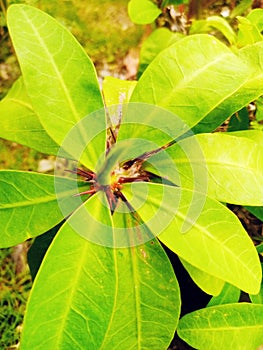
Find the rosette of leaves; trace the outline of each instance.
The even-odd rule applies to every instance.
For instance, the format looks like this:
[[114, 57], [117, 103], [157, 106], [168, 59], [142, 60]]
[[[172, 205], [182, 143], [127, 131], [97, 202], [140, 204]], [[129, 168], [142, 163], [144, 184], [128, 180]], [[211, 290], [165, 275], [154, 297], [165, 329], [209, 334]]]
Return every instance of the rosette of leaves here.
[[[93, 64], [82, 48], [67, 30], [46, 14], [35, 8], [24, 5], [12, 5], [8, 11], [8, 27], [23, 74], [0, 104], [1, 118], [0, 136], [52, 155], [62, 154], [69, 159], [76, 158], [75, 148], [87, 136], [90, 141], [78, 160], [80, 164], [75, 171], [79, 179], [28, 172], [0, 170], [1, 247], [8, 247], [45, 233], [53, 238], [35, 279], [24, 320], [21, 349], [163, 349], [167, 349], [179, 322], [179, 335], [191, 345], [201, 349], [227, 348], [231, 339], [232, 348], [256, 349], [262, 342], [263, 306], [258, 303], [237, 304], [237, 293], [229, 293], [228, 285], [254, 295], [260, 292], [262, 272], [257, 251], [238, 219], [222, 202], [253, 206], [263, 206], [263, 156], [260, 130], [251, 136], [247, 133], [240, 135], [210, 133], [223, 121], [263, 93], [263, 72], [260, 62], [263, 47], [260, 42], [252, 45], [253, 55], [245, 48], [235, 54], [216, 39], [206, 35], [195, 35], [180, 40], [161, 52], [151, 63], [138, 82], [124, 82], [109, 77], [103, 84], [104, 103]], [[187, 315], [179, 321], [181, 301], [179, 287], [171, 265], [160, 242], [176, 253], [198, 286], [211, 295], [228, 295], [228, 304], [221, 306], [224, 296], [211, 307]], [[120, 102], [120, 96], [125, 103], [122, 124], [110, 125], [106, 113], [99, 113], [105, 106]], [[78, 233], [74, 225], [84, 222], [81, 228], [102, 238], [106, 226], [112, 245], [99, 244]], [[132, 245], [128, 234], [123, 247], [114, 245], [119, 226], [125, 227], [136, 240]], [[88, 127], [77, 129], [77, 138], [64, 142], [81, 120], [88, 120]], [[198, 134], [177, 130], [178, 119]], [[193, 201], [200, 210], [193, 218], [191, 211]], [[198, 178], [205, 164], [207, 181]], [[160, 233], [160, 224], [166, 220], [168, 214], [169, 220]], [[86, 209], [95, 220], [85, 220]], [[135, 211], [133, 205], [137, 200], [140, 204]], [[129, 113], [133, 106], [138, 113]], [[37, 238], [35, 247], [42, 247]], [[139, 241], [143, 234], [149, 239]], [[156, 220], [151, 220], [154, 211]]]

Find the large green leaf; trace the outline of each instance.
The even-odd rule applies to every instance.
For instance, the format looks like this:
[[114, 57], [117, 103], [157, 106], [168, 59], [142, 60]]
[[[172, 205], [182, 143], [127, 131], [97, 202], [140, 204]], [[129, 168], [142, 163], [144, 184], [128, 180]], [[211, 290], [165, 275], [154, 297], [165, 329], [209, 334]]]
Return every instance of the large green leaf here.
[[208, 187], [208, 194], [219, 201], [237, 204], [248, 205], [263, 205], [263, 149], [258, 143], [246, 138], [227, 135], [219, 132], [214, 134], [207, 134], [197, 135], [197, 140], [204, 154], [209, 176]]
[[248, 72], [248, 67], [228, 48], [218, 40], [208, 35], [202, 34], [187, 37], [180, 40], [160, 53], [152, 62], [148, 67], [138, 82], [131, 97], [131, 102], [144, 102], [160, 106], [171, 111], [177, 115], [191, 127], [195, 125], [230, 96], [240, 88], [249, 77]]
[[222, 305], [199, 310], [184, 316], [179, 322], [178, 333], [180, 337], [193, 347], [200, 350], [208, 350], [229, 349], [256, 350], [259, 346], [263, 344], [263, 305], [259, 305], [244, 303], [234, 304]]
[[[38, 236], [57, 224], [64, 218], [59, 207], [57, 200], [57, 195], [62, 204], [65, 202], [65, 214], [68, 215], [80, 205], [80, 199], [72, 196], [76, 193], [76, 185], [74, 180], [66, 178], [62, 178], [57, 177], [56, 180], [62, 190], [57, 194], [54, 186], [54, 176], [29, 172], [0, 170], [0, 211], [1, 215], [0, 226], [1, 237], [0, 238], [0, 247], [6, 247], [11, 246], [22, 242], [31, 237]], [[87, 187], [87, 183], [83, 182], [78, 185]]]
[[[262, 279], [261, 286], [259, 293], [255, 295], [251, 294], [249, 296], [251, 301], [256, 304], [263, 304], [263, 281]], [[263, 263], [261, 263], [262, 269], [262, 273], [263, 271]]]
[[263, 206], [258, 207], [246, 206], [246, 210], [247, 208], [249, 212], [250, 212], [260, 220], [263, 221]]
[[208, 33], [214, 31], [212, 30], [217, 30], [223, 34], [228, 41], [229, 41], [230, 45], [234, 45], [236, 42], [236, 35], [233, 29], [230, 25], [227, 20], [222, 17], [218, 16], [211, 16], [209, 17], [208, 17], [204, 20], [199, 20], [193, 21], [189, 31], [189, 34], [204, 33]]
[[207, 306], [212, 306], [226, 304], [238, 302], [240, 297], [241, 291], [236, 287], [226, 282], [220, 294], [211, 298]]
[[187, 188], [192, 188], [195, 184], [199, 190], [220, 201], [229, 203], [247, 205], [259, 206], [263, 204], [263, 148], [257, 141], [253, 141], [252, 138], [232, 136], [232, 133], [215, 133], [213, 134], [199, 134], [192, 137], [183, 139], [177, 144], [171, 147], [166, 150], [166, 155], [159, 153], [151, 158], [151, 163], [156, 167], [158, 166], [169, 179], [173, 181], [169, 174], [171, 169], [170, 158], [174, 159], [181, 185]]
[[244, 107], [233, 115], [231, 117], [228, 122], [227, 132], [232, 132], [242, 130], [248, 130], [249, 128], [250, 121], [249, 116], [249, 112], [247, 107], [248, 106]]
[[40, 235], [34, 239], [28, 251], [27, 256], [27, 262], [30, 270], [30, 274], [33, 281], [34, 281], [40, 266], [48, 248], [60, 228], [64, 222], [64, 220], [46, 232], [44, 234]]
[[261, 280], [261, 268], [257, 252], [251, 240], [235, 215], [222, 204], [201, 194], [194, 196], [192, 191], [171, 186], [150, 183], [146, 184], [137, 182], [130, 185], [126, 185], [123, 189], [126, 196], [147, 226], [166, 246], [192, 265], [209, 274], [232, 284], [245, 291], [258, 294]]
[[[53, 241], [36, 278], [28, 305], [23, 330], [21, 345], [21, 350], [36, 349], [42, 350], [65, 349], [99, 350], [106, 349], [144, 349], [149, 348], [161, 350], [166, 350], [172, 338], [179, 318], [180, 306], [179, 288], [170, 263], [158, 241], [154, 239], [144, 244], [138, 246], [125, 248], [110, 248], [93, 243], [80, 237], [74, 230], [75, 224], [83, 218], [82, 207], [62, 227]], [[93, 213], [97, 219], [109, 224], [113, 222], [108, 208], [100, 204], [96, 194], [86, 202], [85, 207], [93, 208]], [[85, 225], [86, 231], [97, 230], [97, 235], [104, 234], [98, 224]], [[115, 235], [113, 227], [109, 227], [108, 234], [114, 239]]]
[[0, 103], [0, 113], [1, 117], [0, 124], [0, 137], [12, 141], [28, 146], [41, 152], [53, 155], [57, 154], [59, 147], [50, 137], [45, 131], [32, 107], [31, 102], [26, 92], [22, 79], [21, 78], [16, 81], [7, 95]]
[[261, 59], [263, 52], [263, 42], [259, 42], [252, 45], [249, 45], [237, 51], [237, 54], [242, 61], [247, 65], [247, 78], [240, 87], [240, 88], [230, 94], [227, 99], [222, 101], [218, 107], [213, 110], [194, 128], [194, 132], [210, 132], [220, 125], [229, 117], [262, 95], [263, 91], [263, 69]]
[[[74, 124], [92, 112], [104, 107], [94, 66], [82, 47], [68, 31], [51, 17], [38, 9], [25, 5], [14, 5], [9, 7], [7, 17], [9, 30], [20, 64], [27, 92], [31, 100], [33, 108], [39, 117], [42, 124], [50, 136], [59, 144], [61, 143]], [[102, 140], [106, 135], [102, 135], [93, 146], [103, 152], [106, 146]], [[83, 139], [84, 144], [89, 130], [80, 127], [78, 137]], [[85, 162], [90, 166], [90, 161]], [[72, 151], [69, 146], [68, 152]]]

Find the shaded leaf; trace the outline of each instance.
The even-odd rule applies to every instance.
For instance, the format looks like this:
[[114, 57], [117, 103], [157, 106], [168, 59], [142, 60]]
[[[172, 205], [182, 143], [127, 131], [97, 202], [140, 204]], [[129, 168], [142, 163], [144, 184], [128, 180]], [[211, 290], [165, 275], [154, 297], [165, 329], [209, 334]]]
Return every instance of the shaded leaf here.
[[211, 307], [212, 306], [226, 304], [234, 303], [239, 301], [240, 293], [240, 289], [228, 283], [226, 283], [223, 288], [220, 294], [211, 298], [207, 306]]
[[40, 152], [55, 155], [57, 154], [59, 147], [50, 137], [45, 131], [33, 109], [29, 98], [26, 93], [22, 78], [20, 78], [15, 82], [7, 95], [0, 103], [1, 124], [0, 133], [0, 137], [32, 148]]
[[[57, 183], [59, 183], [62, 190], [58, 194], [55, 189], [54, 182], [54, 177], [50, 175], [18, 171], [0, 170], [0, 210], [1, 214], [0, 229], [1, 233], [0, 244], [1, 248], [15, 245], [45, 232], [57, 224], [64, 219], [57, 201], [57, 195], [61, 202], [66, 202], [65, 207], [67, 211], [66, 215], [68, 215], [82, 203], [79, 198], [73, 197], [76, 192], [76, 188], [75, 181], [67, 178], [56, 178]], [[78, 185], [87, 187], [87, 183], [83, 182]]]
[[258, 122], [263, 121], [263, 97], [260, 96], [257, 100], [256, 103], [257, 110], [256, 111], [256, 119]]
[[160, 53], [151, 63], [138, 82], [131, 97], [131, 102], [142, 102], [157, 105], [169, 110], [179, 117], [191, 127], [195, 125], [203, 119], [213, 110], [224, 102], [235, 92], [241, 87], [248, 78], [248, 67], [228, 48], [216, 39], [208, 35], [201, 34], [186, 37], [178, 41]]
[[259, 144], [257, 145], [263, 146], [263, 131], [250, 129], [248, 130], [243, 130], [232, 132], [231, 131], [230, 136], [234, 136], [243, 137], [247, 138], [257, 143]]
[[252, 350], [256, 350], [259, 346], [263, 344], [263, 305], [250, 304], [246, 303], [241, 303], [239, 304], [234, 304], [222, 305], [199, 310], [184, 316], [179, 322], [178, 333], [182, 339], [195, 348], [202, 350], [211, 350], [226, 349], [230, 347], [233, 349]]
[[227, 99], [222, 100], [220, 104], [205, 117], [199, 124], [195, 126], [193, 130], [195, 133], [210, 132], [214, 130], [224, 122], [229, 117], [246, 106], [251, 102], [259, 98], [259, 97], [263, 92], [263, 68], [261, 60], [263, 49], [263, 42], [259, 42], [252, 45], [249, 45], [237, 51], [238, 55], [247, 66], [247, 77], [237, 90], [230, 94]]
[[256, 8], [254, 9], [248, 13], [247, 17], [246, 17], [252, 24], [256, 26], [260, 33], [261, 32], [263, 31], [263, 9], [261, 8]]
[[63, 222], [61, 222], [55, 226], [45, 233], [42, 234], [35, 238], [27, 253], [27, 260], [30, 270], [30, 272], [32, 280], [34, 280], [47, 250], [61, 226], [62, 226]]
[[[112, 349], [153, 348], [166, 350], [171, 340], [179, 318], [180, 306], [179, 288], [168, 258], [156, 239], [135, 247], [119, 248], [108, 248], [104, 246], [95, 244], [80, 237], [74, 230], [75, 224], [81, 217], [74, 219], [78, 214], [77, 210], [72, 217], [63, 226], [55, 238], [42, 264], [33, 287], [26, 314], [21, 345], [21, 349], [40, 349], [47, 350], [73, 347], [85, 350]], [[111, 223], [111, 216], [109, 210], [103, 206], [95, 195], [86, 202], [85, 206], [93, 207], [93, 213], [98, 220]], [[97, 235], [104, 234], [98, 225], [92, 226], [86, 226], [86, 230], [98, 230]], [[115, 234], [115, 228], [109, 225], [109, 234], [114, 240]], [[83, 205], [79, 212], [82, 216]], [[127, 214], [132, 222], [132, 217]]]
[[184, 259], [180, 258], [180, 260], [192, 279], [197, 285], [200, 288], [206, 293], [212, 295], [218, 295], [221, 291], [225, 283], [224, 281], [206, 273], [190, 264], [186, 261]]
[[145, 184], [137, 182], [131, 186], [127, 185], [123, 188], [125, 195], [152, 233], [157, 236], [166, 246], [192, 265], [211, 275], [228, 282], [245, 291], [253, 293], [258, 293], [261, 280], [261, 269], [257, 252], [251, 240], [235, 215], [222, 204], [200, 193], [195, 197], [192, 191], [176, 187], [149, 183]]

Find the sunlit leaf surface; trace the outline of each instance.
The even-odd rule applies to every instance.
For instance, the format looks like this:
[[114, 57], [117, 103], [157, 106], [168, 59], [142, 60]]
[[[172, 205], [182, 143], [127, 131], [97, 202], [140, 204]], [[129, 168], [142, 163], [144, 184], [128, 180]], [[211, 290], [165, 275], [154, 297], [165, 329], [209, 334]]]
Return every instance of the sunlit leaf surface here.
[[222, 305], [199, 310], [184, 316], [179, 322], [178, 333], [180, 337], [193, 347], [202, 350], [208, 350], [229, 349], [256, 350], [259, 346], [263, 344], [263, 305], [259, 305], [244, 303], [234, 304]]
[[[92, 112], [104, 107], [95, 70], [92, 62], [81, 46], [71, 34], [53, 18], [36, 8], [25, 5], [12, 5], [8, 11], [8, 22], [9, 30], [18, 58], [27, 92], [31, 100], [33, 108], [38, 115], [42, 124], [50, 136], [59, 144], [61, 143], [74, 124]], [[103, 138], [105, 142], [105, 134], [96, 143], [95, 147], [100, 149], [102, 153], [105, 148]], [[78, 128], [79, 138], [85, 140], [88, 130]], [[68, 152], [72, 151], [69, 146]]]
[[160, 53], [152, 62], [148, 67], [138, 82], [131, 97], [131, 102], [143, 102], [153, 104], [165, 108], [172, 112], [192, 127], [202, 120], [212, 111], [219, 106], [225, 101], [245, 83], [249, 78], [247, 65], [228, 48], [214, 37], [200, 34], [186, 37], [180, 40]]
[[[61, 203], [66, 202], [65, 208], [68, 208], [67, 215], [79, 206], [80, 200], [73, 196], [75, 189], [75, 181], [70, 179], [57, 177], [56, 181], [64, 189], [58, 194], [56, 193], [54, 185], [54, 177], [50, 175], [41, 174], [30, 172], [0, 170], [0, 213], [1, 217], [0, 224], [0, 246], [5, 247], [12, 246], [22, 242], [29, 238], [43, 233], [57, 224], [64, 218], [57, 202], [57, 195]], [[87, 184], [84, 182], [79, 186], [85, 186], [87, 189]]]
[[19, 78], [14, 84], [5, 98], [0, 103], [0, 113], [1, 117], [0, 121], [1, 125], [0, 130], [0, 137], [29, 147], [35, 149], [40, 152], [55, 155], [57, 154], [59, 147], [49, 136], [41, 124], [38, 117], [34, 111], [29, 98], [26, 93], [22, 78]]
[[131, 202], [145, 223], [156, 236], [167, 246], [182, 258], [199, 269], [218, 278], [228, 282], [247, 292], [258, 293], [261, 281], [261, 268], [257, 252], [251, 240], [235, 215], [222, 204], [200, 193], [194, 197], [192, 191], [176, 187], [157, 184], [151, 184], [133, 183], [132, 186], [125, 186], [124, 193]]
[[[98, 245], [80, 237], [74, 230], [76, 223], [74, 217], [77, 213], [63, 226], [55, 238], [41, 267], [35, 282], [29, 302], [24, 327], [21, 349], [36, 349], [50, 350], [62, 348], [71, 350], [73, 345], [76, 349], [90, 350], [155, 348], [166, 350], [172, 338], [178, 321], [180, 310], [179, 288], [170, 263], [165, 253], [156, 239], [152, 239], [146, 243], [135, 247], [121, 248], [108, 248], [104, 246]], [[109, 213], [107, 218], [106, 209], [99, 205], [97, 209], [97, 219], [105, 223], [112, 220]], [[92, 227], [86, 226], [86, 230], [98, 230], [97, 235], [102, 234], [100, 225], [96, 224]], [[115, 229], [114, 226], [108, 229], [114, 239], [113, 233]], [[127, 229], [135, 230], [131, 224]], [[132, 217], [125, 223], [133, 221]]]

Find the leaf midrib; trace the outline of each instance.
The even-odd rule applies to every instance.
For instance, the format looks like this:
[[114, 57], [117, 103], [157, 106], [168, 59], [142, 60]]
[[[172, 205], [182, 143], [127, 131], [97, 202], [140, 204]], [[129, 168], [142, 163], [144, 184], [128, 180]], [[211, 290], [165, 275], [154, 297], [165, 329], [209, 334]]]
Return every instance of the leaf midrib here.
[[64, 80], [62, 76], [59, 71], [55, 61], [53, 57], [50, 53], [45, 44], [45, 42], [39, 34], [32, 22], [28, 17], [25, 11], [23, 11], [25, 20], [29, 25], [34, 33], [42, 48], [46, 54], [50, 63], [53, 68], [55, 75], [58, 79], [58, 83], [59, 82], [61, 86], [67, 101], [68, 101], [71, 110], [73, 115], [76, 122], [79, 120], [79, 117], [75, 106], [70, 95]]
[[[215, 242], [218, 246], [222, 247], [224, 251], [228, 252], [232, 258], [237, 261], [249, 272], [251, 276], [253, 275], [254, 277], [254, 274], [252, 270], [248, 268], [247, 264], [242, 262], [236, 254], [227, 246], [223, 244], [222, 245], [222, 241], [220, 241], [213, 235], [203, 226], [195, 222], [194, 225], [197, 229], [198, 230], [204, 234], [206, 238], [208, 238]], [[187, 220], [187, 216], [178, 210], [175, 215], [184, 222]], [[155, 204], [153, 205], [158, 205], [158, 207], [160, 203], [156, 199], [155, 197], [152, 197], [151, 201]], [[189, 218], [189, 222], [192, 226], [193, 224], [192, 222]], [[258, 280], [254, 278], [253, 278], [256, 282]], [[188, 263], [192, 264], [192, 261]], [[183, 258], [186, 260], [184, 256]], [[217, 277], [220, 278], [222, 277]]]
[[54, 201], [58, 201], [60, 199], [65, 197], [69, 197], [71, 195], [76, 193], [72, 190], [69, 191], [63, 192], [60, 197], [55, 194], [53, 194], [49, 196], [46, 196], [26, 201], [22, 201], [14, 203], [2, 204], [0, 204], [0, 210], [13, 209], [24, 207], [28, 207], [37, 205]]

